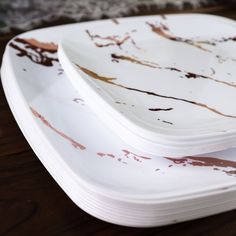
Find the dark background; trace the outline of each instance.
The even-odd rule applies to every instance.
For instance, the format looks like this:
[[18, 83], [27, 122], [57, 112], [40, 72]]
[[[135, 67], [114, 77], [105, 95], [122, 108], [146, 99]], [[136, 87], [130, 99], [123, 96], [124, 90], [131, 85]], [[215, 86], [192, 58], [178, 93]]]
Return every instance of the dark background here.
[[[99, 220], [89, 215], [76, 206], [66, 195], [49, 174], [33, 152], [23, 136], [15, 121], [7, 104], [2, 87], [0, 84], [0, 235], [22, 235], [26, 236], [31, 235], [106, 235], [161, 235], [159, 236], [179, 235], [183, 236], [188, 235], [228, 235], [236, 235], [236, 211], [229, 212], [193, 221], [181, 223], [175, 225], [162, 227], [145, 229], [131, 228], [113, 225]], [[54, 15], [50, 16], [48, 20], [37, 20], [40, 14], [36, 15], [29, 13], [35, 10], [40, 13], [40, 9], [30, 1], [26, 0], [18, 1], [8, 1], [0, 0], [0, 61], [7, 41], [17, 34], [28, 29], [91, 19], [86, 15], [80, 18]], [[118, 16], [153, 14], [180, 12], [199, 12], [220, 15], [236, 19], [236, 3], [233, 1], [209, 1], [194, 8], [192, 4], [186, 3], [181, 6], [181, 10], [171, 3], [162, 8], [154, 3], [151, 8], [141, 4], [129, 9], [129, 11], [117, 13]], [[10, 15], [14, 10], [19, 17], [24, 15], [37, 23], [30, 24], [25, 28], [19, 25]], [[99, 18], [106, 18], [111, 16], [101, 14]], [[22, 23], [25, 18], [20, 18]]]

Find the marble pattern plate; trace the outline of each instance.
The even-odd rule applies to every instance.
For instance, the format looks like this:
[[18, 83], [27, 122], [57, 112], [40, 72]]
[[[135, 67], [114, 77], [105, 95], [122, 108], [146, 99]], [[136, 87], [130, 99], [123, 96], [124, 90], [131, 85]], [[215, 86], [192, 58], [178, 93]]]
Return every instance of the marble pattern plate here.
[[[80, 28], [80, 23], [31, 31], [20, 35], [10, 41], [4, 54], [1, 75], [3, 86], [11, 109], [21, 129], [34, 151], [52, 176], [73, 201], [80, 207], [89, 213], [101, 219], [114, 223], [123, 225], [145, 227], [169, 224], [214, 214], [236, 208], [236, 159], [236, 149], [196, 156], [191, 156], [179, 158], [156, 156], [134, 149], [123, 141], [104, 125], [91, 110], [76, 89], [72, 86], [61, 67], [57, 55], [58, 44], [64, 34], [69, 33]], [[106, 23], [114, 24], [113, 20]]]
[[236, 85], [235, 81], [236, 67], [236, 25], [234, 21], [220, 17], [198, 14], [137, 17], [126, 18], [110, 21], [101, 21], [81, 24], [74, 30], [63, 36], [59, 48], [59, 59], [68, 77], [76, 88], [81, 91], [81, 95], [91, 108], [110, 129], [131, 145], [144, 151], [155, 155], [178, 156], [200, 154], [234, 147], [236, 142], [236, 108], [232, 103], [236, 98]]

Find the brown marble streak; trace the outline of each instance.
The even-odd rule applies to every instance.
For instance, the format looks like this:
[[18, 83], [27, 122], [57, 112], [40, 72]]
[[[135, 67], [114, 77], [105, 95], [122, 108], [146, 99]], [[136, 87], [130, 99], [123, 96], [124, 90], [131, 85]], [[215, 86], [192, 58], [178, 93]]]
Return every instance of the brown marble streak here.
[[132, 37], [129, 36], [131, 35], [127, 35], [121, 39], [120, 40], [118, 35], [107, 36], [105, 37], [95, 34], [91, 34], [89, 30], [87, 30], [85, 31], [91, 40], [94, 41], [94, 39], [97, 39], [109, 41], [109, 43], [102, 44], [95, 42], [95, 46], [100, 47], [106, 47], [115, 45], [119, 47], [120, 49], [122, 45], [123, 44]]
[[[54, 57], [56, 58], [51, 57], [44, 53], [45, 52], [51, 53], [52, 54], [57, 52], [57, 45], [53, 43], [47, 43], [39, 42], [38, 40], [32, 39], [15, 38], [13, 42], [10, 42], [9, 46], [13, 48], [18, 51], [17, 56], [22, 57], [26, 57], [28, 58], [33, 62], [37, 64], [49, 67], [53, 66], [53, 62], [58, 62], [58, 58]], [[23, 44], [25, 46], [24, 48], [17, 45], [15, 42]]]
[[113, 59], [118, 60], [122, 60], [129, 61], [129, 62], [145, 66], [153, 68], [159, 68], [159, 65], [157, 63], [141, 60], [138, 59], [138, 58], [122, 55], [118, 55], [114, 53], [112, 53], [111, 56]]
[[222, 171], [223, 172], [229, 175], [231, 175], [236, 174], [236, 170], [232, 170], [228, 171], [226, 170], [222, 170], [218, 168], [215, 168], [215, 167], [232, 168], [236, 169], [236, 162], [222, 159], [211, 157], [200, 157], [189, 156], [181, 158], [177, 158], [165, 157], [165, 158], [171, 161], [175, 164], [188, 164], [192, 166], [196, 166], [201, 167], [201, 166], [208, 167], [214, 167], [214, 170]]
[[[161, 23], [159, 26], [156, 25], [152, 23], [146, 22], [151, 28], [152, 31], [160, 36], [170, 40], [182, 43], [184, 43], [197, 48], [206, 52], [214, 54], [212, 50], [202, 47], [202, 44], [214, 46], [218, 45], [216, 44], [230, 41], [235, 42], [236, 40], [236, 36], [232, 36], [232, 37], [218, 39], [208, 40], [194, 40], [171, 35], [169, 29], [166, 25]], [[235, 58], [226, 58], [226, 59], [219, 55], [215, 55], [215, 56], [218, 60], [221, 63], [227, 60], [235, 61]]]
[[203, 157], [199, 156], [199, 157], [192, 156], [189, 156], [181, 158], [177, 158], [165, 157], [165, 158], [172, 161], [176, 164], [183, 164], [187, 162], [187, 161], [191, 161], [191, 163], [188, 163], [194, 166], [198, 166], [217, 167], [229, 167], [236, 168], [236, 162], [222, 159], [211, 157]]
[[73, 147], [78, 148], [81, 150], [87, 149], [86, 148], [86, 147], [74, 140], [70, 137], [57, 129], [50, 124], [42, 115], [37, 112], [34, 108], [30, 107], [31, 112], [32, 112], [35, 117], [40, 119], [43, 123], [44, 124], [52, 130], [58, 134], [58, 135], [67, 140], [71, 143]]
[[212, 78], [212, 77], [204, 75], [198, 74], [184, 70], [181, 70], [177, 68], [173, 67], [163, 67], [154, 62], [142, 60], [137, 58], [138, 57], [133, 57], [124, 55], [120, 55], [113, 53], [112, 52], [111, 57], [114, 59], [118, 61], [120, 60], [127, 61], [132, 63], [137, 64], [148, 67], [153, 68], [166, 70], [175, 71], [180, 73], [184, 73], [184, 76], [189, 79], [202, 79], [209, 80], [232, 87], [236, 87], [236, 84], [231, 82], [224, 81]]
[[137, 161], [142, 162], [141, 159], [146, 160], [151, 160], [152, 158], [144, 156], [138, 155], [128, 150], [124, 149], [121, 151], [123, 152], [125, 157], [128, 158], [129, 158], [129, 156], [130, 154], [132, 158]]
[[234, 37], [230, 37], [224, 38], [224, 37], [220, 39], [214, 39], [210, 41], [198, 41], [199, 43], [213, 45], [211, 46], [216, 46], [218, 42], [219, 43], [222, 43], [231, 41], [234, 42], [236, 41], [236, 36], [232, 36]]
[[117, 79], [115, 78], [102, 76], [88, 69], [77, 64], [75, 65], [83, 72], [89, 76], [95, 79], [111, 84], [116, 86], [122, 88], [132, 91], [143, 93], [152, 96], [156, 96], [162, 98], [168, 99], [175, 100], [191, 104], [197, 106], [201, 107], [219, 115], [230, 118], [236, 118], [236, 116], [232, 115], [228, 115], [223, 113], [219, 111], [214, 108], [210, 107], [207, 105], [202, 103], [189, 100], [182, 98], [175, 97], [166, 95], [159, 94], [155, 92], [148, 91], [130, 87], [125, 86], [121, 84], [116, 83], [113, 81]]
[[34, 48], [39, 49], [43, 51], [46, 51], [52, 53], [56, 53], [58, 48], [58, 45], [52, 42], [48, 43], [42, 42], [32, 38], [27, 39], [21, 38], [15, 38], [15, 40], [14, 41], [22, 43], [26, 45], [26, 48]]
[[174, 109], [172, 108], [150, 108], [147, 110], [154, 111], [170, 111]]
[[198, 43], [190, 39], [186, 39], [181, 37], [177, 37], [172, 35], [166, 32], [169, 32], [168, 27], [167, 27], [164, 25], [157, 26], [152, 23], [146, 22], [151, 28], [154, 33], [158, 34], [158, 35], [170, 40], [178, 42], [185, 43], [191, 46], [193, 46], [204, 51], [211, 52], [211, 50], [204, 48]]

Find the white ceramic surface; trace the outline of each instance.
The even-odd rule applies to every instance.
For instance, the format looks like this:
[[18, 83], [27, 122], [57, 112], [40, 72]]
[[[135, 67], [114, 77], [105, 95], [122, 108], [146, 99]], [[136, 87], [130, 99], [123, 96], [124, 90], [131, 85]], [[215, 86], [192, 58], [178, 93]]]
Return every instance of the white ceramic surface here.
[[[75, 203], [90, 214], [107, 221], [123, 225], [145, 227], [169, 224], [214, 214], [235, 208], [236, 186], [236, 170], [235, 149], [193, 157], [177, 158], [167, 158], [159, 156], [150, 155], [132, 148], [111, 132], [88, 107], [79, 94], [72, 86], [62, 70], [57, 58], [57, 45], [63, 34], [70, 33], [80, 28], [81, 24], [73, 24], [28, 32], [18, 36], [9, 43], [6, 49], [1, 70], [1, 75], [4, 88], [10, 107], [20, 127], [34, 151], [56, 181]], [[114, 22], [108, 20], [107, 23], [114, 24]]]
[[103, 21], [81, 24], [72, 32], [64, 35], [59, 46], [59, 60], [69, 79], [79, 91], [90, 107], [104, 123], [129, 144], [141, 150], [156, 155], [175, 156], [193, 155], [216, 151], [234, 147], [236, 142], [236, 107], [232, 103], [236, 98], [236, 85], [235, 81], [236, 69], [236, 25], [234, 21], [220, 17], [198, 14], [155, 16], [127, 18], [111, 21]]

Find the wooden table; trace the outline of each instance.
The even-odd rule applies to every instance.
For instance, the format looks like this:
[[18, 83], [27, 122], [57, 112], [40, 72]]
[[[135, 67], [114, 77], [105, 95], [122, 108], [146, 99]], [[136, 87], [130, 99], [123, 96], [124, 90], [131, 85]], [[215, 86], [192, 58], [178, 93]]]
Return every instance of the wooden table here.
[[[155, 228], [143, 229], [123, 227], [107, 223], [99, 220], [91, 216], [80, 209], [71, 201], [45, 169], [32, 150], [22, 134], [15, 121], [7, 104], [1, 85], [0, 86], [0, 235], [22, 235], [26, 236], [31, 235], [47, 235], [115, 235], [158, 235], [162, 236], [173, 235], [179, 235], [183, 236], [188, 235], [236, 235], [236, 210], [210, 217], [169, 226]], [[223, 5], [222, 6], [199, 10], [197, 11], [213, 13], [236, 19], [236, 6], [227, 7]], [[6, 42], [15, 34], [12, 34], [0, 36], [0, 54], [2, 56]], [[64, 19], [60, 22], [55, 22], [52, 24], [67, 22], [69, 21]], [[144, 8], [140, 13], [146, 13]]]

